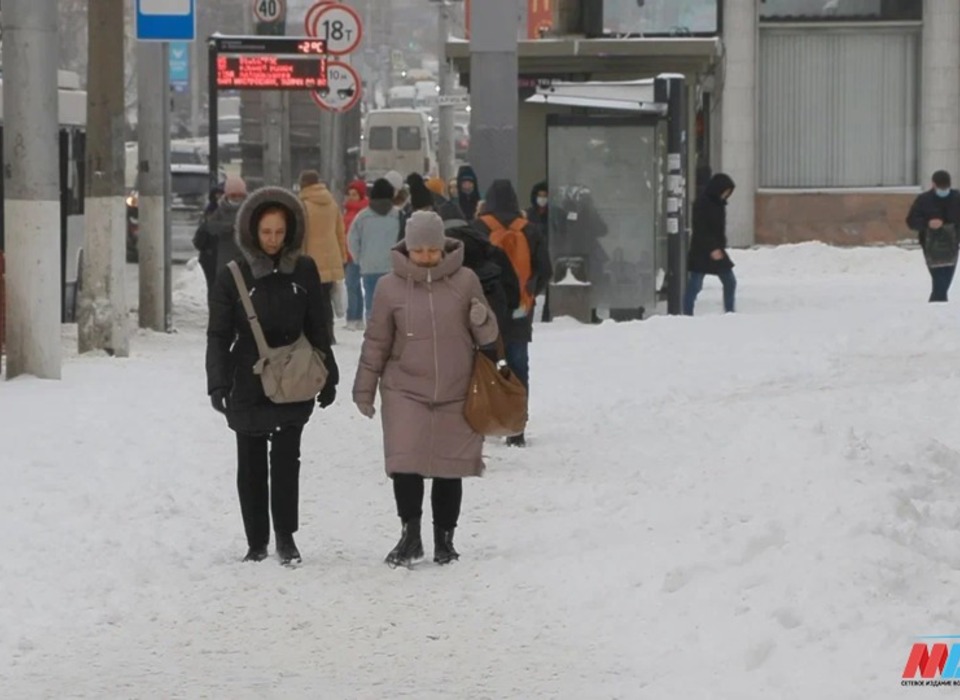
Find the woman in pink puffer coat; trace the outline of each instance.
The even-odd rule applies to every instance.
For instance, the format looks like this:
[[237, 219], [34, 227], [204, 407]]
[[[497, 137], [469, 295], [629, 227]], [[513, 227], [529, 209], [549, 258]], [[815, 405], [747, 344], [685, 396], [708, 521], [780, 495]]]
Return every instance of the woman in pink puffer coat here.
[[407, 222], [405, 239], [393, 250], [393, 272], [378, 281], [370, 320], [366, 330], [353, 395], [359, 411], [369, 419], [375, 415], [374, 402], [379, 384], [387, 474], [392, 477], [399, 515], [403, 524], [401, 539], [385, 560], [392, 565], [407, 565], [424, 556], [420, 530], [425, 478], [433, 478], [432, 499], [434, 522], [435, 562], [445, 564], [460, 557], [453, 547], [453, 534], [459, 517], [463, 477], [480, 476], [485, 468], [482, 459], [483, 437], [472, 430], [464, 418], [464, 407], [477, 348], [491, 345], [498, 338], [497, 320], [486, 304], [481, 285], [475, 273], [463, 266], [463, 243], [445, 238], [443, 221], [433, 212], [416, 212]]

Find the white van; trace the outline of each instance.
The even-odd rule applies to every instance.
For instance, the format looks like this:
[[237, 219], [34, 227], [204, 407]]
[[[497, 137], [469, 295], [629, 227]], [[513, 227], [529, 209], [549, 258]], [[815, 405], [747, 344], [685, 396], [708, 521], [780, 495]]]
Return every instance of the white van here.
[[361, 156], [361, 170], [368, 181], [374, 180], [394, 169], [405, 176], [415, 172], [425, 175], [434, 175], [438, 169], [428, 116], [421, 112], [411, 109], [388, 109], [369, 112], [367, 116]]

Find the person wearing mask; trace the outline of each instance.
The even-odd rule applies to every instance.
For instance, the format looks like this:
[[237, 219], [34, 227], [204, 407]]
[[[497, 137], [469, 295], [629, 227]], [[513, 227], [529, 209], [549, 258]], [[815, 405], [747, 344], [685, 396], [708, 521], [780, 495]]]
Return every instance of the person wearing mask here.
[[370, 205], [355, 218], [348, 234], [348, 245], [350, 253], [359, 266], [364, 296], [365, 316], [369, 321], [375, 289], [379, 279], [392, 270], [392, 248], [397, 243], [401, 230], [401, 215], [392, 202], [395, 196], [394, 189], [386, 179], [378, 179], [374, 183], [370, 193]]
[[482, 458], [483, 437], [473, 431], [463, 415], [477, 348], [488, 348], [498, 338], [497, 320], [486, 304], [480, 282], [473, 272], [463, 267], [463, 244], [445, 238], [443, 222], [436, 213], [423, 211], [412, 214], [404, 239], [392, 250], [392, 271], [377, 286], [371, 318], [368, 323], [352, 395], [359, 412], [367, 418], [375, 417], [375, 397], [380, 392], [386, 472], [392, 479], [398, 514], [402, 523], [401, 538], [385, 559], [390, 566], [408, 566], [424, 556], [421, 525], [425, 478], [432, 478], [434, 561], [444, 565], [460, 558], [452, 542], [461, 511], [463, 477], [480, 476], [485, 468]]
[[[317, 266], [327, 299], [332, 300], [334, 285], [344, 279], [344, 267], [348, 258], [344, 220], [338, 204], [325, 184], [321, 182], [320, 175], [316, 170], [306, 170], [301, 173], [299, 180], [300, 189], [299, 196], [306, 213], [306, 232], [304, 243], [303, 254], [313, 259]], [[329, 333], [332, 345], [336, 343], [333, 328], [333, 310], [332, 305], [330, 310], [331, 326]]]
[[[363, 298], [359, 266], [350, 254], [348, 246], [348, 261], [345, 267], [345, 283], [347, 296], [346, 325], [347, 330], [363, 330], [364, 325]], [[361, 211], [369, 206], [366, 183], [362, 180], [358, 180], [351, 183], [348, 187], [344, 205], [344, 220], [345, 228], [348, 232], [354, 221]]]
[[193, 240], [194, 245], [200, 253], [199, 260], [207, 281], [208, 293], [212, 290], [219, 269], [238, 256], [240, 252], [235, 242], [235, 225], [238, 212], [247, 196], [247, 188], [245, 183], [240, 177], [232, 176], [227, 178], [222, 188], [222, 194], [215, 209], [205, 215], [201, 221]]
[[[261, 380], [254, 369], [260, 358], [250, 321], [240, 298], [241, 293], [229, 266], [220, 268], [210, 300], [210, 315], [207, 336], [206, 367], [208, 392], [213, 409], [225, 415], [228, 425], [236, 434], [238, 460], [237, 483], [248, 548], [244, 561], [261, 561], [267, 557], [272, 513], [277, 555], [285, 565], [302, 559], [293, 538], [298, 529], [300, 451], [302, 431], [313, 411], [313, 401], [275, 404], [266, 397]], [[298, 197], [283, 188], [267, 187], [250, 194], [237, 215], [238, 266], [269, 347], [289, 345], [303, 335], [324, 355], [329, 377], [317, 400], [322, 409], [334, 403], [339, 374], [329, 338], [329, 304], [314, 261], [300, 254], [306, 230], [305, 213]]]
[[[501, 179], [493, 182], [487, 191], [482, 213], [473, 224], [485, 238], [506, 252], [519, 283], [520, 305], [512, 312], [510, 323], [501, 330], [505, 346], [507, 363], [529, 393], [529, 345], [532, 341], [536, 297], [543, 294], [552, 277], [552, 267], [546, 240], [538, 225], [529, 221], [523, 216], [515, 189], [509, 180]], [[525, 434], [508, 437], [507, 445], [517, 447], [526, 447]]]
[[723, 300], [725, 313], [735, 312], [735, 299], [737, 280], [733, 271], [734, 265], [727, 252], [726, 219], [727, 204], [735, 189], [735, 184], [731, 177], [723, 173], [713, 175], [701, 194], [695, 200], [692, 219], [692, 233], [688, 255], [688, 280], [683, 302], [683, 314], [693, 317], [696, 299], [702, 289], [705, 275], [715, 275], [719, 277], [723, 286]]
[[[549, 194], [548, 182], [544, 181], [535, 184], [532, 188], [530, 198], [531, 206], [526, 212], [527, 219], [538, 226], [549, 247], [550, 227]], [[548, 283], [544, 290], [545, 299], [541, 318], [542, 322], [550, 322], [552, 316], [550, 310], [550, 288]]]
[[479, 186], [477, 175], [472, 167], [468, 165], [464, 165], [459, 168], [457, 179], [458, 202], [461, 210], [467, 218], [468, 221], [473, 221], [478, 215], [478, 206], [480, 201]]
[[918, 233], [918, 239], [924, 253], [932, 283], [930, 302], [948, 302], [948, 294], [956, 269], [958, 246], [958, 227], [960, 223], [960, 192], [952, 188], [951, 177], [947, 171], [941, 170], [932, 174], [932, 188], [917, 197], [912, 206], [907, 218], [909, 228]]

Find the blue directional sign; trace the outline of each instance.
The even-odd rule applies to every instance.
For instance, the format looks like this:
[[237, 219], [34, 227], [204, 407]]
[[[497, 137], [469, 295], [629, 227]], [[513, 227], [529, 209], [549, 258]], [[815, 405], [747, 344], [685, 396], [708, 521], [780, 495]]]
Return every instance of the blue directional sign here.
[[194, 41], [196, 34], [196, 0], [136, 0], [136, 39], [143, 41]]
[[172, 87], [179, 92], [187, 89], [190, 81], [190, 44], [187, 42], [171, 42], [169, 46], [169, 80]]

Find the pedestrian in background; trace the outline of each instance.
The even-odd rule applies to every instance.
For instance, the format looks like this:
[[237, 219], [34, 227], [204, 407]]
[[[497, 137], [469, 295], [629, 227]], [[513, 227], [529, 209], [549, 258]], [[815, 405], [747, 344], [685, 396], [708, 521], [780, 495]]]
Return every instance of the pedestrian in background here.
[[220, 189], [223, 194], [218, 198], [215, 208], [204, 216], [194, 236], [193, 243], [199, 254], [199, 261], [207, 280], [208, 292], [212, 289], [219, 269], [239, 256], [240, 252], [235, 241], [235, 228], [238, 212], [247, 196], [247, 186], [242, 178], [230, 175]]
[[393, 202], [395, 194], [393, 187], [386, 179], [377, 179], [371, 189], [369, 206], [358, 215], [351, 226], [348, 236], [348, 244], [350, 253], [359, 266], [364, 297], [365, 315], [368, 322], [371, 313], [374, 293], [378, 280], [392, 270], [392, 248], [397, 243], [401, 230], [401, 214]]
[[[348, 245], [348, 261], [345, 268], [345, 282], [347, 297], [346, 330], [363, 330], [364, 322], [362, 286], [359, 266], [349, 252]], [[349, 184], [344, 205], [344, 222], [346, 230], [349, 231], [354, 221], [361, 211], [369, 206], [366, 183], [360, 179]]]
[[688, 256], [688, 273], [687, 286], [683, 301], [683, 314], [693, 317], [696, 299], [702, 289], [705, 275], [717, 275], [723, 286], [723, 300], [725, 313], [734, 313], [737, 280], [733, 271], [734, 265], [727, 252], [726, 217], [727, 204], [735, 189], [735, 184], [731, 177], [723, 173], [714, 174], [693, 205], [692, 234]]
[[924, 253], [932, 283], [930, 302], [946, 302], [956, 269], [958, 250], [958, 227], [960, 223], [960, 193], [952, 188], [951, 177], [947, 171], [941, 170], [933, 174], [931, 188], [917, 197], [907, 217], [907, 224], [911, 230], [918, 232], [918, 239]]

